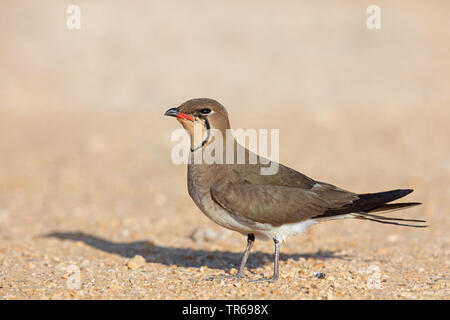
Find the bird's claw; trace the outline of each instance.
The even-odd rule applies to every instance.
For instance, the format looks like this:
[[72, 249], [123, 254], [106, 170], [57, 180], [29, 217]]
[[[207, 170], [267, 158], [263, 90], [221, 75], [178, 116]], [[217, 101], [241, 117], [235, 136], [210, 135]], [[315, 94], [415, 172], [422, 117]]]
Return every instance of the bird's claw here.
[[275, 282], [280, 278], [277, 276], [273, 276], [270, 278], [263, 278], [251, 280], [247, 281], [251, 283], [266, 282]]
[[228, 275], [210, 276], [205, 279], [206, 280], [211, 280], [209, 281], [216, 280], [236, 280], [238, 281], [247, 276], [244, 275], [242, 274], [237, 273], [239, 274], [232, 275]]

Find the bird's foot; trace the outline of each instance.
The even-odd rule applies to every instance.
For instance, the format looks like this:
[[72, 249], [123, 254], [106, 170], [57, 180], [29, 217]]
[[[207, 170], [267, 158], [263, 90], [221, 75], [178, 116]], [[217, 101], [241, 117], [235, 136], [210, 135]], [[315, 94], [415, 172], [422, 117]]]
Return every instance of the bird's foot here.
[[253, 283], [262, 282], [276, 282], [279, 278], [279, 276], [278, 275], [274, 275], [270, 278], [262, 278], [253, 280], [249, 280], [249, 282]]
[[238, 281], [245, 277], [247, 277], [243, 274], [238, 273], [234, 275], [228, 275], [210, 276], [205, 279], [206, 280], [211, 280], [209, 281], [216, 280], [236, 280]]

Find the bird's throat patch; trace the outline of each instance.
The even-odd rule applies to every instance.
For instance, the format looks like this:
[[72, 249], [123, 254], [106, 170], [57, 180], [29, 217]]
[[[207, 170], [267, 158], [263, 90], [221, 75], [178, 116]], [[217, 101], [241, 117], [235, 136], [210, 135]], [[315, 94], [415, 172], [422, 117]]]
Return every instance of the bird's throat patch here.
[[210, 130], [211, 129], [209, 121], [206, 117], [193, 117], [193, 121], [185, 119], [178, 119], [178, 120], [189, 134], [191, 139], [191, 145], [190, 149], [192, 153], [204, 147], [206, 143], [210, 140], [211, 135]]

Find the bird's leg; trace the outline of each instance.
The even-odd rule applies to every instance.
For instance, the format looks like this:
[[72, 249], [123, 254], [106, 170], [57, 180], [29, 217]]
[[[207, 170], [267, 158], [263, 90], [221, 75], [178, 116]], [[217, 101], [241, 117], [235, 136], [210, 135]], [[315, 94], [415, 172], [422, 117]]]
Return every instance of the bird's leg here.
[[242, 278], [244, 275], [244, 271], [247, 260], [251, 249], [255, 240], [255, 238], [254, 234], [248, 234], [247, 245], [243, 256], [241, 262], [239, 269], [236, 275], [237, 278]]
[[244, 275], [245, 266], [251, 249], [255, 240], [255, 235], [253, 234], [248, 234], [247, 245], [243, 256], [241, 262], [238, 272], [234, 275], [228, 275], [224, 276], [212, 277], [207, 278], [208, 280], [223, 279], [227, 279], [234, 278], [240, 280]]
[[265, 281], [274, 282], [278, 280], [279, 276], [279, 266], [278, 261], [279, 263], [280, 244], [279, 240], [275, 237], [273, 239], [275, 247], [274, 258], [274, 272], [272, 277], [270, 278], [265, 278], [254, 280], [249, 281], [252, 282], [260, 282]]

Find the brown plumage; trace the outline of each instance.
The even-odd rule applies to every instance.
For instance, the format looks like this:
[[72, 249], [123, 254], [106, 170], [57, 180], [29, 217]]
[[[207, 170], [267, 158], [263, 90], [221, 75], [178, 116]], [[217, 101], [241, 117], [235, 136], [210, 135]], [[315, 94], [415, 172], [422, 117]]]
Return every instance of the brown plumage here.
[[[401, 209], [420, 204], [415, 202], [407, 203], [388, 203], [411, 193], [412, 189], [403, 189], [367, 194], [358, 194], [340, 188], [328, 183], [316, 181], [299, 172], [278, 163], [277, 173], [270, 175], [261, 175], [261, 168], [269, 166], [273, 163], [260, 157], [255, 165], [248, 162], [253, 154], [248, 149], [244, 150], [246, 162], [242, 164], [236, 163], [236, 151], [233, 164], [215, 163], [195, 163], [195, 157], [206, 153], [208, 149], [222, 143], [221, 148], [225, 160], [227, 149], [231, 144], [234, 151], [242, 147], [231, 137], [227, 136], [226, 132], [230, 127], [227, 110], [215, 100], [202, 98], [189, 100], [176, 108], [169, 109], [165, 115], [176, 117], [191, 136], [191, 155], [188, 167], [188, 192], [200, 210], [212, 220], [223, 227], [248, 235], [248, 244], [238, 272], [234, 277], [241, 278], [244, 272], [244, 267], [255, 237], [272, 238], [275, 244], [274, 276], [268, 280], [275, 281], [278, 277], [278, 266], [279, 244], [288, 236], [304, 232], [308, 227], [318, 222], [340, 218], [355, 218], [382, 223], [418, 227], [424, 227], [420, 224], [406, 224], [401, 222], [423, 223], [423, 220], [404, 219], [380, 216], [373, 213]], [[218, 130], [224, 139], [220, 141], [210, 133], [214, 130]]]

